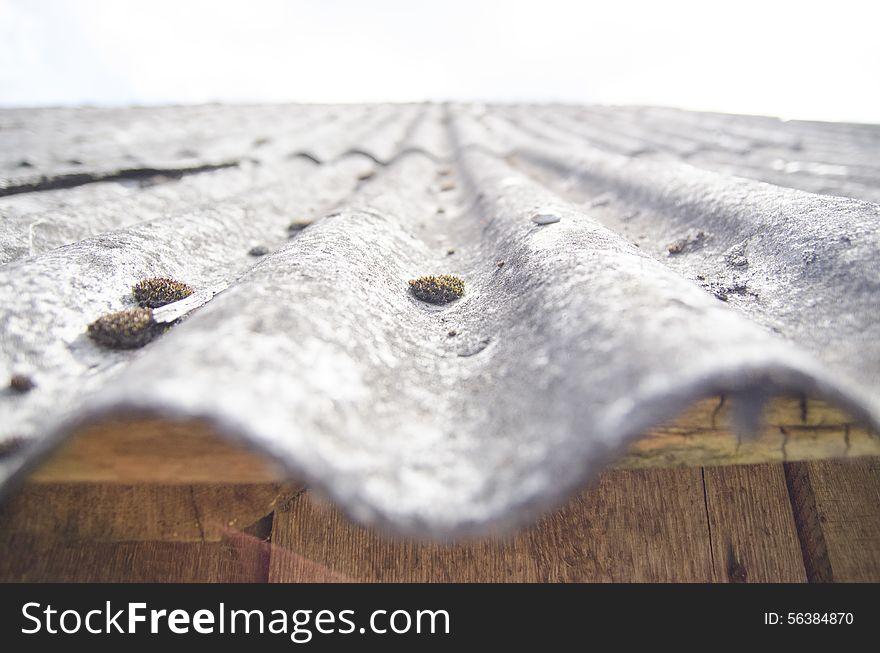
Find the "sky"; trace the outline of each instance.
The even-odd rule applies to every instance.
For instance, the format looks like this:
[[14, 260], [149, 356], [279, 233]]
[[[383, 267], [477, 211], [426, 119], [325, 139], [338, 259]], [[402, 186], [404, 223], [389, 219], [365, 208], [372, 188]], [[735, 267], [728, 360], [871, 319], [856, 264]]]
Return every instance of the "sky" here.
[[596, 102], [614, 104], [650, 104], [795, 118], [880, 122], [880, 2], [844, 0], [823, 3], [741, 0], [724, 2], [619, 0], [604, 2], [542, 0], [535, 2], [480, 0], [429, 2], [393, 0], [0, 0], [0, 106], [103, 105], [221, 102], [353, 102], [442, 100], [516, 102]]

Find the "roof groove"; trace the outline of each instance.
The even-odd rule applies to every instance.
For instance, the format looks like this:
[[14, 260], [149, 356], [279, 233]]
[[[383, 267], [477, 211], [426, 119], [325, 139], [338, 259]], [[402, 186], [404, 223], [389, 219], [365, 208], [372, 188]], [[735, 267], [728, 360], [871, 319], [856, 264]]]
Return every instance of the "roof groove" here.
[[[377, 133], [382, 135], [399, 131], [398, 116], [401, 110], [387, 105], [378, 105], [376, 110], [368, 114], [364, 120], [355, 119], [349, 128], [343, 129], [336, 125], [330, 124], [316, 130], [307, 136], [305, 143], [298, 143], [296, 148], [290, 152], [289, 156], [307, 156], [321, 163], [331, 162], [350, 154], [359, 154], [357, 144]], [[379, 157], [373, 156], [370, 158], [379, 159]]]
[[[310, 174], [309, 167], [299, 162], [290, 162], [273, 169], [271, 176], [253, 168], [231, 170], [219, 175], [207, 176], [191, 184], [178, 183], [172, 188], [151, 188], [125, 193], [120, 200], [119, 193], [88, 190], [82, 193], [84, 200], [79, 206], [63, 205], [46, 211], [40, 210], [17, 216], [13, 214], [5, 221], [0, 232], [0, 242], [5, 246], [0, 260], [6, 257], [5, 263], [99, 234], [155, 220], [157, 215], [169, 217], [225, 202], [247, 203], [247, 199], [255, 197], [277, 186], [285, 175], [296, 176]], [[39, 241], [35, 246], [32, 228], [33, 224], [42, 224]]]
[[[588, 155], [582, 147], [578, 164], [561, 164], [567, 179], [573, 174], [601, 189], [613, 188], [637, 210], [622, 228], [631, 231], [654, 229], [650, 240], [656, 244], [651, 253], [685, 272], [690, 278], [715, 276], [719, 282], [736, 275], [749, 280], [762, 300], [736, 304], [753, 319], [792, 338], [812, 352], [823, 356], [849, 375], [855, 374], [860, 382], [870, 384], [872, 393], [880, 391], [875, 372], [880, 366], [880, 349], [875, 343], [880, 331], [871, 306], [855, 302], [848, 311], [848, 320], [836, 323], [833, 331], [817, 320], [817, 309], [845, 301], [846, 296], [876, 296], [880, 291], [880, 274], [875, 265], [880, 244], [880, 206], [851, 199], [822, 197], [744, 180], [728, 179], [681, 164], [674, 165], [640, 161], [616, 162]], [[714, 236], [698, 253], [672, 259], [664, 249], [666, 244], [698, 228]], [[740, 272], [722, 263], [729, 248], [742, 243], [748, 243], [748, 268]], [[559, 162], [570, 159], [557, 152], [540, 154], [536, 148], [521, 155], [559, 169]]]
[[[2, 425], [4, 435], [31, 436], [38, 432], [49, 405], [59, 412], [89, 388], [77, 388], [79, 382], [90, 387], [100, 386], [104, 373], [136, 355], [100, 350], [84, 336], [85, 326], [101, 314], [126, 307], [132, 284], [143, 277], [172, 276], [201, 289], [232, 280], [254, 262], [246, 253], [255, 242], [282, 244], [286, 239], [286, 225], [305, 207], [317, 212], [332, 206], [353, 189], [363, 164], [357, 159], [347, 159], [333, 166], [312, 169], [296, 184], [277, 184], [268, 188], [262, 195], [146, 222], [49, 251], [33, 259], [0, 267], [0, 321], [4, 335], [3, 368], [31, 373], [38, 381], [38, 388], [25, 396], [6, 399], [7, 418]], [[23, 314], [19, 304], [21, 296], [29, 298], [29, 311]]]
[[[871, 201], [880, 200], [878, 185], [880, 170], [875, 167], [854, 167], [848, 159], [837, 157], [836, 161], [847, 161], [846, 165], [833, 162], [819, 162], [813, 165], [798, 162], [805, 158], [802, 151], [792, 151], [787, 153], [797, 156], [794, 162], [787, 162], [777, 156], [768, 156], [744, 145], [739, 151], [717, 146], [707, 147], [704, 141], [696, 140], [697, 147], [689, 147], [673, 141], [658, 143], [649, 130], [641, 130], [633, 127], [630, 131], [637, 135], [641, 132], [641, 138], [650, 143], [655, 155], [671, 154], [689, 152], [687, 157], [692, 164], [730, 174], [734, 174], [813, 192], [855, 197]], [[548, 136], [558, 141], [567, 141], [561, 133], [554, 133], [554, 126], [536, 120], [535, 116], [530, 114], [520, 119], [514, 114], [505, 117], [521, 128], [540, 137]], [[840, 169], [840, 174], [834, 175], [839, 181], [829, 180], [829, 171]], [[599, 148], [627, 155], [625, 148], [611, 149]]]
[[[38, 183], [41, 179], [83, 174], [99, 177], [110, 176], [121, 170], [134, 168], [173, 169], [219, 164], [245, 156], [252, 148], [258, 132], [249, 130], [253, 125], [234, 109], [216, 112], [203, 108], [192, 108], [178, 111], [176, 119], [168, 120], [176, 112], [159, 109], [122, 124], [82, 118], [73, 127], [62, 118], [69, 112], [57, 111], [58, 119], [35, 119], [35, 123], [0, 136], [7, 144], [1, 149], [6, 155], [6, 161], [0, 164], [0, 188]], [[22, 167], [21, 162], [27, 162], [29, 167]], [[127, 114], [123, 109], [118, 114]]]

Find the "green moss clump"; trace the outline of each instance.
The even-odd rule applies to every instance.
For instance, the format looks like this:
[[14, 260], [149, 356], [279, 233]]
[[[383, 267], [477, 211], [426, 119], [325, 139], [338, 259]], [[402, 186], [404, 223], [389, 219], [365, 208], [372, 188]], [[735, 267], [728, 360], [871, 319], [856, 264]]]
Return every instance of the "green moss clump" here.
[[88, 336], [97, 343], [103, 346], [114, 349], [132, 349], [142, 347], [164, 331], [164, 326], [155, 322], [151, 308], [142, 308], [129, 309], [107, 314], [99, 318], [89, 325], [87, 331]]
[[132, 291], [136, 300], [141, 307], [150, 308], [157, 308], [183, 299], [193, 294], [193, 288], [186, 284], [167, 277], [154, 277], [143, 279], [133, 286]]
[[451, 275], [440, 275], [438, 276], [423, 276], [409, 281], [410, 288], [415, 297], [423, 301], [434, 304], [445, 304], [460, 298], [464, 292], [464, 281], [458, 277]]

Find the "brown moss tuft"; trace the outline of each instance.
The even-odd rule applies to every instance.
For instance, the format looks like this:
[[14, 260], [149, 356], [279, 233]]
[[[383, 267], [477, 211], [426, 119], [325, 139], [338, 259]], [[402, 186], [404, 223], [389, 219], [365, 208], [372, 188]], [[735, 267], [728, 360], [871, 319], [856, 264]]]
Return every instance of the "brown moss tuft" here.
[[154, 322], [152, 308], [132, 308], [104, 315], [89, 325], [87, 331], [89, 337], [97, 343], [103, 346], [114, 349], [132, 349], [142, 347], [164, 331], [165, 326]]
[[22, 394], [26, 393], [34, 389], [36, 385], [32, 378], [23, 374], [13, 374], [10, 380], [10, 389], [17, 393]]
[[141, 307], [150, 308], [157, 308], [183, 299], [193, 294], [193, 288], [186, 284], [167, 277], [154, 277], [143, 279], [133, 286], [132, 291], [136, 300]]
[[437, 276], [423, 276], [408, 282], [414, 296], [423, 301], [434, 304], [445, 304], [460, 298], [464, 292], [464, 281], [458, 277], [451, 275], [441, 275]]

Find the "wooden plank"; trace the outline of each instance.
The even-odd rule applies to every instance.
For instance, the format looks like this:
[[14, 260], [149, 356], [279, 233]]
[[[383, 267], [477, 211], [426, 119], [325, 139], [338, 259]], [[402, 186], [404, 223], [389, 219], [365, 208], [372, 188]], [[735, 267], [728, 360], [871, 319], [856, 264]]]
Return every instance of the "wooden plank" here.
[[80, 482], [168, 483], [173, 484], [204, 483], [270, 483], [288, 480], [287, 475], [263, 455], [241, 446], [234, 445], [208, 425], [195, 421], [173, 421], [154, 419], [109, 421], [83, 430], [73, 436], [30, 477], [32, 481], [53, 483]]
[[807, 580], [798, 536], [789, 500], [785, 477], [781, 465], [753, 465], [709, 468], [704, 469], [707, 513], [711, 536], [714, 580], [724, 582], [803, 582]]
[[[567, 506], [514, 537], [449, 545], [391, 540], [350, 523], [338, 511], [310, 494], [284, 487], [284, 499], [276, 502], [271, 545], [264, 541], [270, 533], [271, 518], [259, 520], [259, 506], [280, 488], [271, 486], [226, 486], [136, 487], [114, 484], [93, 487], [79, 483], [67, 486], [31, 485], [0, 508], [0, 581], [266, 581], [540, 581], [791, 581], [804, 580], [877, 581], [880, 577], [880, 460], [787, 464], [785, 474], [794, 509], [793, 517], [777, 465], [671, 470], [616, 471], [604, 473], [597, 486], [573, 498]], [[233, 514], [246, 515], [237, 522], [223, 529], [223, 520]]]
[[[210, 425], [195, 421], [178, 422], [154, 419], [109, 421], [78, 432], [33, 474], [32, 481], [51, 483], [81, 482], [164, 483], [267, 483], [288, 481], [286, 473], [259, 453], [232, 443], [218, 434]], [[615, 462], [614, 467], [626, 469], [760, 463], [880, 455], [880, 438], [859, 426], [839, 410], [820, 401], [783, 398], [772, 401], [766, 412], [766, 425], [756, 439], [741, 441], [726, 428], [729, 403], [716, 398], [698, 402], [669, 424], [656, 427], [635, 443]]]
[[614, 466], [620, 468], [698, 466], [712, 466], [734, 464], [749, 464], [880, 455], [880, 438], [855, 422], [842, 411], [823, 401], [784, 397], [775, 399], [769, 403], [764, 415], [764, 426], [755, 438], [743, 441], [728, 429], [731, 402], [722, 397], [699, 401], [670, 423], [653, 428], [642, 438], [633, 444]]
[[7, 535], [2, 536], [0, 547], [0, 582], [265, 582], [268, 558], [263, 544], [255, 540], [248, 546], [243, 546], [240, 538], [218, 542], [107, 542], [60, 540], [49, 536]]
[[880, 458], [869, 458], [855, 461], [824, 461], [786, 464], [785, 471], [808, 576], [812, 582], [827, 582], [880, 581]]
[[280, 493], [293, 488], [278, 485], [164, 486], [93, 485], [78, 483], [66, 485], [31, 484], [0, 507], [0, 581], [29, 582], [47, 581], [216, 582], [265, 582], [268, 574], [268, 545], [263, 540], [269, 536], [272, 510]]
[[96, 542], [141, 541], [159, 540], [169, 542], [218, 542], [231, 532], [247, 528], [273, 512], [277, 498], [294, 489], [280, 484], [190, 485], [139, 485], [74, 483], [64, 484], [27, 484], [0, 506], [0, 531], [11, 532], [21, 535], [51, 537], [66, 541], [88, 540]]
[[280, 504], [274, 518], [269, 579], [275, 582], [300, 582], [338, 580], [400, 582], [482, 582], [671, 581], [704, 582], [712, 579], [712, 566], [700, 469], [615, 471], [603, 474], [595, 487], [573, 498], [564, 508], [542, 520], [539, 524], [514, 536], [454, 544], [426, 543], [392, 539], [348, 522], [338, 509], [314, 498], [310, 493], [301, 493]]

